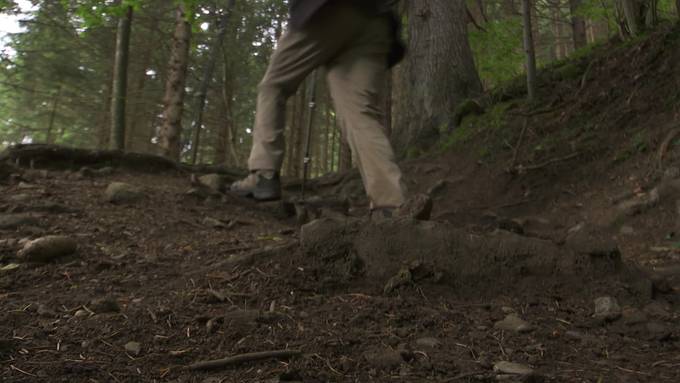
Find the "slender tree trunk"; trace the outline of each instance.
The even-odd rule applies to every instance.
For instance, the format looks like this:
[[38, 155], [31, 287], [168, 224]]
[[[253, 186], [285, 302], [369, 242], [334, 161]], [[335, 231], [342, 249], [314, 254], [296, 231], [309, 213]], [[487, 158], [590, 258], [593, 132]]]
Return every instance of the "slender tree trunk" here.
[[528, 100], [532, 102], [536, 101], [536, 63], [533, 38], [532, 33], [531, 6], [530, 0], [522, 0], [523, 32], [523, 39], [526, 58], [527, 84]]
[[626, 26], [628, 31], [631, 36], [637, 36], [643, 32], [645, 23], [644, 13], [642, 9], [642, 5], [640, 0], [620, 0], [620, 6], [623, 12], [624, 17]]
[[182, 117], [184, 109], [185, 87], [188, 67], [191, 32], [191, 26], [187, 19], [186, 11], [183, 5], [179, 5], [176, 10], [176, 23], [167, 81], [165, 89], [163, 119], [160, 135], [160, 146], [163, 155], [174, 160], [180, 161], [181, 147]]
[[344, 172], [350, 170], [352, 167], [352, 154], [351, 149], [343, 134], [340, 141], [339, 164], [339, 171]]
[[155, 47], [161, 45], [156, 33], [159, 22], [158, 17], [153, 17], [150, 24], [142, 46], [142, 50], [140, 64], [137, 70], [132, 92], [128, 94], [128, 98], [131, 102], [128, 115], [125, 138], [126, 142], [125, 146], [128, 151], [147, 151], [151, 138], [148, 133], [148, 129], [140, 131], [140, 125], [145, 126], [147, 119], [148, 109], [151, 109], [155, 103], [149, 101], [145, 93], [147, 77], [147, 71], [152, 62]]
[[235, 4], [235, 0], [229, 0], [226, 11], [222, 16], [219, 23], [217, 33], [209, 60], [206, 66], [204, 74], [197, 97], [196, 117], [193, 124], [194, 134], [192, 145], [192, 163], [196, 165], [197, 155], [200, 145], [200, 136], [203, 123], [203, 114], [210, 83], [212, 81], [214, 69], [216, 64], [219, 50], [223, 43], [227, 30], [227, 26], [231, 12]]
[[104, 149], [108, 147], [109, 139], [111, 135], [111, 109], [113, 93], [113, 70], [108, 72], [108, 80], [105, 87], [105, 92], [106, 96], [104, 100], [105, 101], [102, 106], [101, 117], [99, 124], [97, 145], [98, 149]]
[[402, 73], [406, 76], [399, 84], [403, 99], [399, 106], [395, 108], [392, 137], [396, 152], [403, 156], [412, 148], [428, 147], [436, 142], [442, 130], [452, 128], [453, 114], [457, 105], [465, 99], [479, 95], [482, 91], [482, 85], [474, 63], [472, 52], [468, 42], [466, 6], [464, 0], [412, 0], [407, 2], [409, 50]]
[[676, 0], [675, 2], [676, 10], [676, 14], [679, 18], [680, 16], [680, 0]]
[[117, 32], [113, 87], [113, 91], [111, 111], [112, 119], [110, 146], [111, 149], [120, 150], [125, 150], [125, 125], [127, 94], [128, 70], [129, 59], [130, 39], [133, 11], [132, 7], [128, 5], [125, 15], [119, 19]]
[[586, 27], [586, 23], [583, 17], [578, 15], [579, 9], [582, 3], [582, 0], [569, 0], [569, 5], [571, 17], [571, 22], [572, 32], [574, 43], [575, 50], [576, 49], [584, 48], [587, 44]]
[[332, 130], [330, 150], [330, 172], [334, 172], [336, 169], [336, 157], [338, 129], [337, 124], [337, 117], [334, 115], [332, 118]]
[[47, 132], [46, 135], [46, 144], [52, 144], [53, 141], [52, 134], [54, 127], [56, 115], [60, 97], [61, 96], [62, 86], [59, 86], [53, 100], [52, 107], [50, 114]]

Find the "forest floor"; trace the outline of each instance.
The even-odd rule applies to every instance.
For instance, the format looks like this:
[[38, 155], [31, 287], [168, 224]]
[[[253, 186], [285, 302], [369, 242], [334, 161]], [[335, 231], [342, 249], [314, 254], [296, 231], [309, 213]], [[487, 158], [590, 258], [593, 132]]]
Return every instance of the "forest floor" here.
[[[360, 181], [355, 173], [315, 181], [318, 195], [346, 197], [353, 202], [346, 222], [333, 213], [302, 230], [279, 204], [258, 205], [201, 186], [185, 172], [167, 171], [144, 172], [124, 167], [79, 171], [82, 165], [35, 161], [33, 169], [0, 169], [0, 382], [475, 382], [492, 381], [601, 382], [676, 382], [680, 380], [680, 252], [677, 238], [680, 174], [675, 143], [677, 120], [669, 99], [679, 105], [678, 30], [669, 28], [635, 44], [606, 47], [570, 65], [580, 69], [570, 76], [562, 66], [553, 71], [561, 76], [542, 80], [546, 104], [529, 110], [524, 104], [507, 105], [501, 129], [489, 127], [488, 114], [466, 119], [467, 141], [442, 153], [402, 163], [412, 193], [428, 192], [435, 202], [430, 222], [403, 220], [367, 223]], [[61, 244], [63, 256], [45, 263], [27, 262], [32, 239], [58, 235], [74, 240], [77, 250]], [[242, 361], [208, 370], [194, 363], [244, 354], [285, 350], [289, 355]], [[106, 190], [115, 181], [135, 186], [128, 201], [111, 202]], [[418, 259], [430, 266], [428, 256], [442, 269], [416, 279], [418, 264], [403, 272], [402, 263]], [[343, 262], [361, 257], [367, 266], [364, 275]], [[394, 257], [396, 264], [371, 265], [371, 258]], [[450, 267], [448, 256], [477, 266]], [[393, 276], [408, 276], [396, 285]]]

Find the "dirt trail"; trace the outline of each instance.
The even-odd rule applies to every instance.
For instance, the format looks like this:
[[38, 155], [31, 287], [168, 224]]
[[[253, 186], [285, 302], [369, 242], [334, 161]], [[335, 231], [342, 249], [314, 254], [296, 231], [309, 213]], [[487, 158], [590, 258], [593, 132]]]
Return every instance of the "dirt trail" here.
[[[138, 165], [149, 158], [71, 150], [58, 161], [47, 153], [0, 157], [0, 382], [481, 382], [488, 381], [607, 382], [678, 382], [680, 361], [680, 260], [677, 242], [680, 193], [680, 157], [674, 131], [679, 72], [676, 66], [680, 34], [677, 28], [663, 30], [636, 44], [603, 46], [590, 55], [542, 73], [540, 93], [546, 104], [532, 109], [504, 94], [502, 122], [493, 107], [483, 117], [462, 120], [465, 136], [455, 150], [403, 163], [410, 191], [430, 194], [434, 200], [433, 222], [401, 220], [367, 226], [362, 187], [357, 173], [328, 176], [311, 184], [314, 192], [351, 202], [320, 213], [323, 218], [300, 230], [287, 204], [259, 205], [222, 194], [225, 182], [239, 174], [227, 169], [187, 169], [159, 159], [144, 173]], [[61, 237], [58, 251], [31, 253], [28, 242], [48, 235]], [[237, 356], [236, 363], [210, 370], [186, 368], [196, 363]], [[202, 182], [188, 171], [222, 172]], [[26, 259], [56, 258], [48, 263], [26, 263]], [[297, 189], [297, 181], [286, 183], [288, 196]], [[337, 211], [349, 208], [349, 217], [339, 217]], [[26, 170], [9, 166], [17, 159]]]
[[[187, 194], [192, 185], [186, 175], [138, 173], [116, 169], [96, 173], [31, 170], [1, 186], [0, 216], [29, 217], [34, 219], [2, 229], [0, 244], [0, 302], [0, 345], [2, 382], [62, 381], [67, 382], [237, 382], [494, 381], [501, 372], [493, 371], [499, 361], [509, 361], [532, 367], [534, 375], [512, 380], [555, 381], [677, 381], [678, 307], [672, 295], [660, 293], [635, 301], [639, 288], [602, 275], [596, 292], [562, 288], [558, 279], [549, 290], [526, 283], [491, 293], [457, 288], [432, 278], [409, 280], [384, 293], [384, 279], [351, 276], [339, 279], [332, 262], [320, 262], [324, 254], [299, 251], [299, 230], [291, 221], [282, 221], [224, 196]], [[77, 240], [78, 252], [47, 264], [24, 264], [17, 255], [24, 239], [46, 235], [65, 235]], [[431, 243], [438, 230], [452, 230], [435, 223], [387, 223], [382, 226], [357, 225], [364, 235], [377, 240], [357, 253], [378, 251], [380, 230], [391, 243], [411, 232], [408, 226], [436, 225], [419, 233], [425, 236], [400, 243]], [[265, 359], [208, 371], [183, 369], [193, 363], [247, 353], [299, 349], [302, 355], [283, 360]], [[141, 196], [136, 202], [116, 203], [106, 202], [105, 190], [114, 181], [138, 186]], [[623, 308], [613, 321], [595, 318], [593, 299], [601, 294], [615, 296]], [[493, 283], [493, 273], [480, 276], [479, 288]], [[399, 265], [386, 263], [386, 277]], [[243, 263], [249, 254], [261, 255]]]

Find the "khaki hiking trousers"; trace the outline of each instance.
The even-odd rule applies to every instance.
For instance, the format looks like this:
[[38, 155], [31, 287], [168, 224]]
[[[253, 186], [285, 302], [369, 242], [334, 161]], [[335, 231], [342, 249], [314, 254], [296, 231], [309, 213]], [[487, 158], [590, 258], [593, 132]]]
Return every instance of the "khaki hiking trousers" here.
[[342, 121], [342, 130], [356, 160], [372, 208], [397, 207], [404, 203], [405, 191], [401, 171], [396, 163], [394, 153], [382, 123], [383, 111], [379, 101], [388, 70], [387, 59], [392, 41], [389, 24], [386, 17], [367, 15], [352, 5], [342, 2], [332, 2], [320, 10], [304, 28], [289, 30], [278, 40], [278, 46], [272, 56], [266, 73], [258, 88], [257, 110], [253, 138], [253, 145], [249, 161], [250, 170], [281, 170], [285, 148], [284, 135], [286, 101], [297, 89], [306, 76], [319, 67], [325, 67], [330, 91], [336, 110]]

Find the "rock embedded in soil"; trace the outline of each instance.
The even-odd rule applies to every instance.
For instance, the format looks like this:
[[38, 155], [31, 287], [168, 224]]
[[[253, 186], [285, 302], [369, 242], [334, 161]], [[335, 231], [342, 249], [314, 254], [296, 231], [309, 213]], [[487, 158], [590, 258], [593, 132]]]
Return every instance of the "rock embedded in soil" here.
[[17, 229], [22, 226], [37, 225], [39, 224], [39, 220], [36, 218], [29, 215], [21, 214], [2, 214], [0, 217], [0, 230], [13, 230]]
[[595, 312], [593, 316], [598, 319], [608, 321], [612, 321], [616, 320], [620, 318], [622, 314], [622, 310], [618, 303], [616, 299], [612, 297], [605, 296], [597, 298], [594, 302], [595, 306]]
[[143, 198], [143, 194], [141, 190], [137, 187], [126, 183], [120, 182], [112, 182], [107, 188], [105, 192], [105, 197], [106, 201], [113, 203], [130, 203], [135, 202]]
[[218, 229], [223, 229], [228, 227], [229, 226], [220, 220], [213, 218], [209, 217], [207, 217], [202, 221], [203, 225], [213, 228]]
[[103, 298], [99, 298], [91, 301], [88, 307], [89, 309], [98, 314], [111, 313], [117, 313], [121, 311], [120, 307], [116, 299], [109, 297], [105, 297]]
[[141, 354], [142, 348], [141, 344], [137, 342], [132, 341], [125, 344], [124, 348], [127, 353], [133, 356], [138, 356]]
[[523, 376], [532, 375], [536, 372], [530, 367], [522, 364], [504, 361], [501, 361], [494, 364], [493, 370], [498, 373], [514, 375], [521, 375]]
[[436, 338], [432, 337], [423, 337], [425, 338], [420, 338], [415, 341], [415, 345], [418, 347], [432, 348], [436, 348], [440, 346], [441, 342]]
[[62, 257], [73, 254], [77, 249], [77, 244], [75, 240], [66, 236], [58, 236], [48, 236], [39, 238], [28, 242], [24, 245], [23, 249], [19, 251], [18, 256], [21, 259], [27, 262], [47, 263]]
[[646, 324], [646, 329], [648, 333], [648, 338], [652, 340], [662, 341], [666, 340], [670, 338], [672, 333], [668, 326], [660, 322], [653, 321]]
[[220, 192], [224, 192], [227, 186], [227, 182], [226, 177], [222, 176], [218, 174], [210, 174], [199, 177], [198, 180], [201, 184], [215, 191]]
[[501, 330], [506, 331], [521, 333], [527, 333], [533, 331], [534, 327], [528, 322], [522, 319], [516, 314], [510, 314], [501, 321], [499, 321], [494, 324], [494, 328]]
[[391, 349], [386, 349], [382, 350], [377, 350], [364, 353], [364, 356], [367, 362], [373, 367], [380, 370], [392, 370], [400, 366], [404, 361], [401, 352]]

